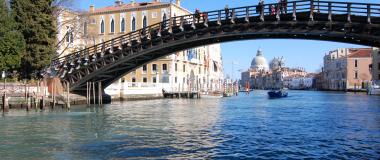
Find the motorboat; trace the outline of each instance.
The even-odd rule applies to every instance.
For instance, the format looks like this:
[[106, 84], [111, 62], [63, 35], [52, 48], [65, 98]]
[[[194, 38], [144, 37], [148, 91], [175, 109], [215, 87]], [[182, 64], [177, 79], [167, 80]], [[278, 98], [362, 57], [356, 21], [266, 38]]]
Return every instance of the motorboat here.
[[281, 98], [286, 97], [288, 96], [288, 92], [286, 90], [282, 89], [278, 90], [270, 90], [268, 93], [269, 98]]

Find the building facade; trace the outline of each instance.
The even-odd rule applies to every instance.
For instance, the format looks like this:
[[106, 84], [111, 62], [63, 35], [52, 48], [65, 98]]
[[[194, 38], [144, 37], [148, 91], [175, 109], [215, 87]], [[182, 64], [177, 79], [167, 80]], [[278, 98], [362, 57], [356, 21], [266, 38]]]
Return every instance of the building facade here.
[[322, 90], [349, 90], [366, 89], [367, 84], [371, 81], [372, 77], [370, 69], [370, 66], [372, 62], [372, 56], [371, 58], [372, 48], [342, 48], [330, 52], [324, 56], [323, 79]]
[[[215, 45], [202, 46], [174, 53], [143, 65], [129, 73], [106, 89], [105, 92], [116, 98], [136, 96], [161, 96], [163, 89], [167, 91], [182, 91], [195, 90], [207, 92], [220, 91], [222, 82], [224, 77], [223, 72], [221, 51], [220, 44], [213, 44]], [[180, 6], [180, 0], [176, 0], [174, 4], [161, 2], [158, 0], [154, 0], [150, 2], [136, 2], [133, 0], [129, 3], [124, 3], [120, 0], [116, 0], [112, 6], [97, 8], [91, 4], [88, 13], [82, 14], [85, 20], [82, 24], [80, 35], [85, 40], [81, 41], [69, 41], [71, 46], [75, 46], [82, 49], [87, 46], [90, 46], [107, 41], [127, 33], [132, 32], [168, 19], [172, 17], [191, 14], [188, 10]], [[62, 36], [65, 32], [71, 37], [71, 26], [60, 28]], [[68, 50], [61, 55], [73, 52]]]
[[241, 73], [240, 86], [244, 86], [248, 81], [252, 89], [273, 89], [286, 87], [288, 89], [291, 84], [293, 78], [304, 77], [308, 74], [303, 68], [291, 68], [285, 67], [285, 61], [283, 57], [275, 57], [271, 60], [269, 66], [264, 56], [263, 52], [259, 49], [257, 52], [256, 57], [254, 57], [252, 61], [251, 66], [247, 71]]
[[379, 48], [373, 48], [372, 59], [372, 78], [375, 83], [379, 85], [380, 85], [380, 55]]

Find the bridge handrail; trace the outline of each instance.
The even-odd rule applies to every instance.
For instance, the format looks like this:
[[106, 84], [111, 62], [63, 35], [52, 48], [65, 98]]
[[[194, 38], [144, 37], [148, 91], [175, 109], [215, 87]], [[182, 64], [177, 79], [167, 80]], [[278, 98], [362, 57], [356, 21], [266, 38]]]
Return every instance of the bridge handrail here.
[[[174, 26], [181, 26], [181, 23], [190, 24], [196, 24], [195, 14], [190, 14], [181, 16], [171, 17], [164, 21], [133, 31], [112, 39], [78, 51], [64, 56], [52, 59], [52, 63], [67, 64], [77, 59], [76, 57], [82, 58], [87, 56], [88, 59], [95, 54], [101, 53], [105, 54], [106, 50], [116, 46], [121, 46], [126, 42], [130, 43], [135, 40], [140, 40], [146, 36], [150, 36], [154, 32], [159, 32], [167, 30]], [[312, 12], [318, 11], [318, 13], [325, 13], [334, 12], [334, 13], [354, 15], [356, 14], [363, 15], [370, 14], [367, 16], [372, 17], [375, 15], [380, 16], [380, 4], [371, 3], [343, 2], [324, 1], [306, 0], [298, 0], [296, 1], [291, 1], [286, 4], [285, 12], [292, 13], [293, 11]], [[239, 7], [233, 8], [229, 8], [229, 13], [233, 13], [236, 18], [256, 16], [261, 16], [256, 10], [258, 5], [254, 5], [252, 6]], [[202, 13], [207, 15], [207, 21], [219, 21], [226, 18], [226, 13], [224, 9], [220, 10], [215, 10]], [[270, 14], [268, 10], [271, 5], [274, 6], [279, 3], [269, 3], [263, 5], [263, 14], [265, 15]]]

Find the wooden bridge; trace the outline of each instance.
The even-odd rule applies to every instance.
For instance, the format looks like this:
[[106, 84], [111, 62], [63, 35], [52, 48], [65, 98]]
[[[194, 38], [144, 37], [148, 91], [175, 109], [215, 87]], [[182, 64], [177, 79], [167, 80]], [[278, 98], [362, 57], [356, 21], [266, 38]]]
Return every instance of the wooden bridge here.
[[145, 64], [172, 53], [194, 47], [216, 43], [254, 39], [273, 39], [277, 38], [292, 39], [307, 39], [340, 42], [380, 47], [380, 4], [355, 3], [326, 1], [300, 0], [298, 1], [288, 2], [282, 12], [278, 8], [276, 13], [269, 12], [269, 7], [277, 4], [267, 4], [260, 6], [249, 6], [205, 12], [198, 19], [198, 15], [188, 15], [171, 18], [167, 20], [124, 35], [111, 40], [53, 60], [51, 65], [47, 70], [48, 75], [52, 77], [60, 77], [64, 87], [69, 86], [69, 90], [81, 94], [85, 94], [87, 82], [96, 82], [97, 87], [103, 89], [133, 70]]

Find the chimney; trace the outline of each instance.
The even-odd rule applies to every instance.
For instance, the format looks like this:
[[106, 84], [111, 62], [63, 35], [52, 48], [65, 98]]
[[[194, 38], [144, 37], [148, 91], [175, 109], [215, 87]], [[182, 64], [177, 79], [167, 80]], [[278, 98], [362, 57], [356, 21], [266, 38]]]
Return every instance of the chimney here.
[[115, 6], [120, 6], [124, 3], [120, 0], [116, 0], [115, 2]]
[[181, 0], [176, 0], [176, 5], [179, 6], [180, 6]]
[[92, 13], [96, 10], [95, 9], [94, 5], [90, 5], [89, 12]]
[[160, 2], [160, 0], [153, 0], [153, 2]]
[[131, 0], [131, 5], [134, 6], [135, 4], [135, 0]]

